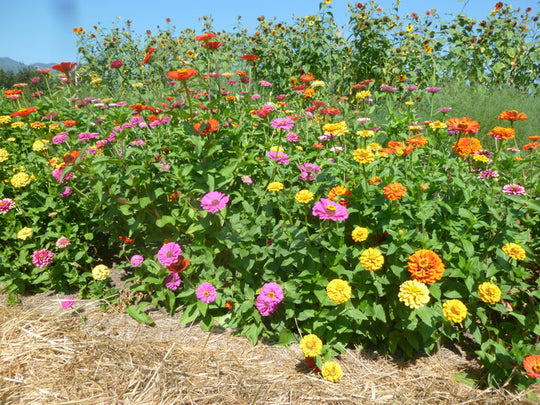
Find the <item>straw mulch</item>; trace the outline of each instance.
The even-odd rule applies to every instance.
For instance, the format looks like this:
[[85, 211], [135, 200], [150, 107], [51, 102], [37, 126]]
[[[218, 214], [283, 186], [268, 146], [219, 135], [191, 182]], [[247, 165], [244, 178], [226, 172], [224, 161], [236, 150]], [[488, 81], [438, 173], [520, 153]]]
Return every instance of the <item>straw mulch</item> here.
[[127, 315], [116, 311], [100, 312], [93, 301], [77, 301], [72, 310], [62, 310], [58, 298], [53, 293], [24, 298], [21, 305], [10, 307], [0, 304], [0, 404], [226, 404], [404, 404], [482, 404], [527, 403], [524, 393], [518, 394], [492, 389], [481, 390], [471, 388], [454, 380], [452, 374], [478, 366], [445, 348], [432, 357], [422, 357], [407, 363], [399, 363], [357, 350], [350, 350], [336, 359], [343, 368], [344, 376], [338, 383], [327, 382], [304, 364], [298, 343], [288, 348], [260, 344], [254, 346], [242, 337], [236, 337], [225, 331], [205, 333], [196, 325], [178, 326], [178, 319], [156, 312], [152, 314], [157, 321], [154, 327], [138, 324]]

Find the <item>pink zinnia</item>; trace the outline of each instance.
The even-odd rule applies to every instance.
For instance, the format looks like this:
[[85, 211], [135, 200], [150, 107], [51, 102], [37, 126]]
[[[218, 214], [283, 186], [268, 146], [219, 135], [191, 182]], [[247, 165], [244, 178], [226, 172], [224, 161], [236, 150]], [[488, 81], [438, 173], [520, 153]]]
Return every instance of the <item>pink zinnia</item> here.
[[70, 195], [71, 193], [71, 191], [70, 187], [66, 187], [64, 191], [59, 195], [62, 197], [66, 197]]
[[288, 117], [286, 118], [278, 118], [272, 121], [270, 124], [272, 127], [280, 129], [288, 130], [292, 129], [294, 125], [294, 121], [290, 118]]
[[34, 251], [32, 259], [32, 262], [36, 268], [41, 268], [45, 267], [49, 265], [53, 262], [54, 254], [54, 253], [46, 249], [42, 249], [38, 251]]
[[61, 301], [61, 305], [63, 309], [67, 309], [71, 308], [74, 304], [75, 301], [74, 301], [73, 297], [69, 296], [66, 296], [64, 300]]
[[293, 132], [289, 132], [286, 137], [286, 140], [290, 142], [298, 142], [299, 139], [297, 134]]
[[326, 198], [321, 198], [314, 206], [312, 210], [312, 214], [322, 219], [330, 219], [334, 221], [340, 221], [344, 220], [348, 218], [348, 212], [347, 208]]
[[[204, 282], [197, 288], [196, 297], [200, 300], [205, 303], [209, 303], [214, 302], [217, 296], [216, 290], [214, 286], [210, 283], [208, 282]], [[172, 273], [170, 274], [174, 274], [176, 273]]]
[[289, 156], [283, 152], [270, 151], [267, 155], [270, 159], [275, 160], [279, 164], [288, 164], [289, 162]]
[[268, 300], [263, 297], [264, 296], [259, 295], [257, 298], [256, 303], [256, 307], [259, 312], [264, 316], [268, 316], [272, 314], [276, 310], [278, 306], [278, 302]]
[[309, 163], [305, 163], [299, 166], [299, 170], [302, 172], [300, 178], [305, 181], [307, 180], [311, 181], [315, 180], [316, 177], [321, 171], [320, 167], [317, 165]]
[[158, 253], [158, 260], [162, 265], [167, 266], [177, 262], [178, 257], [182, 254], [181, 246], [174, 242], [170, 242], [163, 245], [160, 249]]
[[64, 248], [70, 245], [70, 240], [65, 237], [60, 237], [56, 242], [56, 246], [59, 248]]
[[52, 138], [52, 140], [53, 144], [57, 145], [62, 143], [66, 141], [67, 140], [67, 136], [65, 136], [69, 133], [65, 132], [61, 132], [63, 133], [59, 133]]
[[0, 214], [5, 214], [9, 211], [15, 206], [15, 202], [11, 199], [9, 198], [4, 199], [0, 200]]
[[264, 284], [259, 295], [262, 296], [265, 300], [269, 300], [278, 303], [282, 301], [284, 296], [282, 287], [275, 282], [270, 282]]
[[201, 200], [201, 207], [206, 210], [214, 213], [220, 210], [225, 208], [228, 201], [229, 201], [229, 197], [224, 194], [216, 191], [205, 194]]
[[141, 265], [144, 261], [144, 257], [140, 255], [133, 255], [130, 260], [130, 262], [133, 267], [137, 267]]
[[508, 184], [503, 187], [502, 191], [504, 194], [511, 195], [526, 195], [526, 192], [524, 187], [518, 184]]
[[175, 291], [181, 284], [181, 280], [177, 273], [172, 272], [167, 275], [165, 282], [165, 286], [169, 289], [173, 291]]

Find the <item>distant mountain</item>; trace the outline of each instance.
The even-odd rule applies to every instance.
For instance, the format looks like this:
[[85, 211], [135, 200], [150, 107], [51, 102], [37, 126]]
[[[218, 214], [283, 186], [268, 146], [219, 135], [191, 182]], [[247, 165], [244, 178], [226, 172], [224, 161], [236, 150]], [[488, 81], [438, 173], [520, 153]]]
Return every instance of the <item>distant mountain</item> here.
[[15, 73], [25, 68], [49, 68], [55, 63], [34, 63], [27, 65], [21, 62], [16, 61], [8, 57], [0, 57], [0, 69], [6, 71], [10, 71]]

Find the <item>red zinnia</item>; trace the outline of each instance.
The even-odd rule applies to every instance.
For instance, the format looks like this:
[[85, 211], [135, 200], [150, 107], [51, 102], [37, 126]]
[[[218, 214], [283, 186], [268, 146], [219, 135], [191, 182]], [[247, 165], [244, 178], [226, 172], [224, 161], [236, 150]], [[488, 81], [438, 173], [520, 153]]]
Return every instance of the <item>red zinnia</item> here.
[[37, 111], [37, 108], [35, 107], [30, 107], [28, 108], [24, 108], [18, 111], [11, 114], [10, 115], [11, 117], [18, 116], [23, 117], [27, 116], [32, 113]]
[[193, 76], [199, 73], [196, 69], [180, 69], [177, 71], [168, 72], [166, 77], [181, 81], [186, 81]]
[[540, 378], [540, 355], [535, 355], [534, 354], [527, 356], [523, 361], [523, 365], [526, 370], [531, 377], [536, 378]]
[[149, 47], [147, 53], [146, 53], [142, 63], [142, 65], [144, 65], [148, 64], [149, 61], [155, 50], [155, 48], [151, 47]]
[[115, 60], [110, 63], [110, 69], [114, 69], [119, 68], [122, 66], [123, 66], [123, 62], [120, 60]]
[[184, 271], [187, 267], [189, 263], [189, 260], [184, 258], [181, 255], [176, 262], [168, 266], [167, 267], [168, 270], [172, 272], [177, 273]]
[[310, 82], [314, 80], [314, 79], [313, 75], [310, 74], [300, 75], [300, 80], [303, 82]]
[[208, 49], [217, 50], [222, 44], [222, 42], [214, 41], [203, 42], [202, 46], [208, 48]]
[[195, 37], [196, 41], [207, 41], [212, 38], [216, 36], [214, 33], [210, 32], [206, 33], [205, 33], [199, 36], [197, 36]]
[[65, 125], [64, 126], [68, 128], [71, 127], [75, 126], [77, 123], [76, 121], [72, 120], [66, 120], [61, 122]]
[[253, 54], [245, 54], [241, 56], [242, 59], [248, 61], [254, 61], [258, 59], [258, 56]]
[[73, 69], [77, 64], [76, 62], [62, 62], [62, 63], [51, 66], [52, 69], [62, 72], [67, 72]]

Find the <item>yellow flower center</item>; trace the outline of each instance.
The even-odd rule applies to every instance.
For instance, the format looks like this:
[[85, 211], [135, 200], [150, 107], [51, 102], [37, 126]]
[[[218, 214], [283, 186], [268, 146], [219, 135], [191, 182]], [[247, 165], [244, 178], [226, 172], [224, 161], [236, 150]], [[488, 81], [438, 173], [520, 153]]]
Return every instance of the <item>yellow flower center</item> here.
[[535, 373], [540, 373], [540, 364], [535, 364], [532, 369]]
[[210, 295], [209, 291], [204, 291], [203, 295], [206, 297], [208, 297]]
[[427, 258], [424, 258], [420, 259], [418, 263], [421, 268], [424, 268], [429, 266], [429, 259]]
[[334, 205], [329, 205], [325, 208], [329, 211], [334, 212], [336, 210], [336, 206]]

